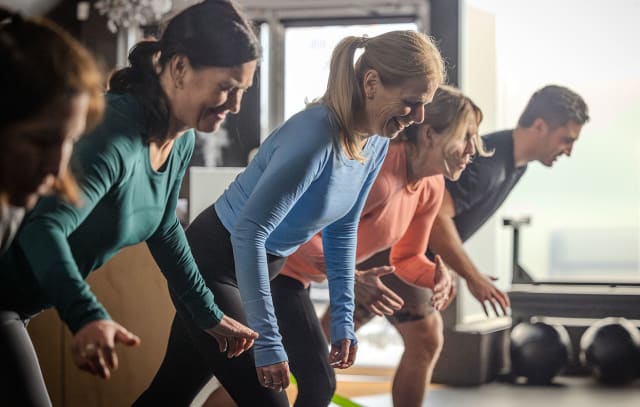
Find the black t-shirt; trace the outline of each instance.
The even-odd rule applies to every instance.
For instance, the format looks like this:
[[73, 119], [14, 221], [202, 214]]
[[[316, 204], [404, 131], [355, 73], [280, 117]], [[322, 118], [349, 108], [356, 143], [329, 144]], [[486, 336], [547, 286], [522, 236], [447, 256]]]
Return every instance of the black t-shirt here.
[[514, 167], [512, 130], [507, 130], [484, 135], [483, 140], [488, 151], [495, 150], [492, 157], [476, 157], [463, 173], [458, 181], [446, 181], [446, 188], [452, 197], [455, 204], [456, 213], [454, 221], [462, 241], [466, 241], [491, 217], [504, 201], [526, 170], [526, 165], [518, 168]]

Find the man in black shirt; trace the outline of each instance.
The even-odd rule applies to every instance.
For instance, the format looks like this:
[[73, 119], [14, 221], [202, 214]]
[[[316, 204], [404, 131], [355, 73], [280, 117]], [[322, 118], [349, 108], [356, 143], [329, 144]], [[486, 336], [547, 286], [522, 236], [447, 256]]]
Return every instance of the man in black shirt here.
[[587, 105], [579, 95], [565, 87], [548, 85], [533, 94], [519, 120], [516, 129], [497, 132], [483, 137], [487, 150], [494, 151], [493, 157], [477, 157], [457, 182], [446, 182], [447, 190], [439, 213], [434, 224], [430, 242], [430, 249], [441, 256], [465, 280], [470, 291], [483, 307], [485, 314], [489, 315], [487, 305], [492, 307], [496, 315], [505, 314], [509, 304], [508, 296], [493, 285], [493, 279], [479, 272], [461, 245], [476, 232], [498, 209], [525, 172], [529, 162], [538, 161], [549, 167], [563, 154], [569, 156], [583, 126], [589, 119]]

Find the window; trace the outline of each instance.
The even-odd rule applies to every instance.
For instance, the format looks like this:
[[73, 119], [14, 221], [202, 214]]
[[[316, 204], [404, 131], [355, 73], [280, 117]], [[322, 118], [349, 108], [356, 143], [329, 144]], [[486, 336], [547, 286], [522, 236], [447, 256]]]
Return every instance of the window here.
[[287, 27], [285, 33], [285, 80], [284, 85], [285, 95], [284, 99], [285, 107], [285, 120], [304, 108], [305, 104], [323, 95], [327, 85], [331, 55], [333, 50], [340, 40], [348, 36], [364, 36], [373, 37], [382, 33], [395, 30], [417, 29], [415, 22], [408, 23], [385, 23], [365, 25], [335, 25], [296, 27]]
[[[521, 230], [521, 264], [535, 280], [622, 282], [640, 283], [640, 146], [638, 117], [640, 113], [640, 55], [635, 51], [640, 33], [635, 17], [640, 14], [640, 1], [622, 0], [611, 3], [595, 0], [527, 0], [514, 3], [507, 0], [466, 0], [464, 5], [462, 47], [462, 87], [484, 110], [486, 119], [481, 128], [482, 133], [514, 127], [531, 93], [547, 84], [559, 84], [569, 87], [583, 96], [589, 106], [591, 120], [584, 126], [571, 158], [563, 157], [550, 169], [532, 162], [525, 175], [498, 213], [467, 245], [474, 259], [487, 274], [498, 274], [505, 282], [511, 279], [511, 232], [500, 225], [504, 215], [530, 215], [533, 223]], [[477, 315], [479, 309], [475, 301], [468, 301], [469, 314]]]

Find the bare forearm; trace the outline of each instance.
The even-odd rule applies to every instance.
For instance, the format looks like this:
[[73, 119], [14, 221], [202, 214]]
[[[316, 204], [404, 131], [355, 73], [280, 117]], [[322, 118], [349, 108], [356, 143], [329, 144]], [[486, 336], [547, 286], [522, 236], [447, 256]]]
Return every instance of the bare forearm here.
[[480, 273], [464, 249], [462, 242], [452, 218], [446, 216], [438, 215], [434, 223], [429, 245], [432, 251], [440, 255], [451, 268], [459, 275], [466, 280], [480, 276]]

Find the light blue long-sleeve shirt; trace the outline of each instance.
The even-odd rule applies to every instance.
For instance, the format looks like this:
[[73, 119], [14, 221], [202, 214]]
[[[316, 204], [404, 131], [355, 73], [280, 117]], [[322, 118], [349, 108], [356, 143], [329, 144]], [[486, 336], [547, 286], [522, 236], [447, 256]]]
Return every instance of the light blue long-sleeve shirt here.
[[384, 159], [388, 146], [388, 139], [377, 136], [370, 136], [362, 153], [367, 160], [363, 163], [347, 158], [338, 143], [339, 129], [333, 114], [325, 105], [316, 105], [298, 113], [273, 132], [261, 146], [255, 158], [228, 188], [215, 204], [216, 212], [231, 235], [238, 284], [249, 326], [261, 335], [255, 343], [256, 366], [264, 366], [286, 361], [287, 357], [281, 342], [271, 296], [267, 263], [267, 253], [282, 256], [288, 256], [322, 229], [326, 267], [330, 291], [332, 320], [331, 331], [332, 343], [346, 338], [356, 341], [353, 325], [354, 298], [353, 291], [357, 226], [367, 195]]

